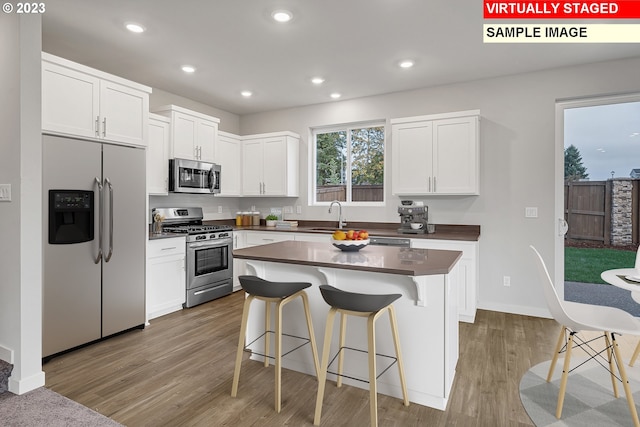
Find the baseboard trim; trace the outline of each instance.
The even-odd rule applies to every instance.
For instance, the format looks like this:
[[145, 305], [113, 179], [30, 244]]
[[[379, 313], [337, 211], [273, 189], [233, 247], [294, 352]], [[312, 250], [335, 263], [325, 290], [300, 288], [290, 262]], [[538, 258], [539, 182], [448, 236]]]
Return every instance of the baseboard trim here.
[[491, 303], [485, 303], [479, 302], [478, 309], [507, 313], [512, 314], [523, 315], [544, 318], [553, 318], [551, 314], [547, 308], [541, 308], [537, 307], [513, 305], [509, 304]]
[[0, 360], [2, 360], [13, 365], [14, 363], [14, 354], [13, 350], [7, 348], [1, 345], [0, 346]]
[[15, 380], [13, 375], [9, 378], [8, 391], [17, 395], [20, 395], [36, 389], [45, 385], [45, 374], [42, 370], [36, 374], [24, 379], [20, 380]]

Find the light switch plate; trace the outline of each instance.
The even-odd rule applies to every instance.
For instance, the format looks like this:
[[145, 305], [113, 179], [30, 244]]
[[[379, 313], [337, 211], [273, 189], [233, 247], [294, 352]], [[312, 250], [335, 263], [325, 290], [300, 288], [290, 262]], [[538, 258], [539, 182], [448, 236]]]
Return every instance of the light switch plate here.
[[302, 214], [302, 207], [301, 205], [297, 205], [296, 208], [296, 213], [298, 214]]
[[538, 216], [538, 211], [537, 207], [526, 207], [525, 210], [525, 217], [528, 218], [537, 218]]
[[11, 201], [11, 184], [0, 184], [0, 201]]
[[293, 212], [293, 207], [291, 206], [285, 206], [284, 209], [284, 213], [288, 214], [292, 214]]
[[218, 214], [222, 214], [223, 212], [223, 208], [222, 206], [218, 206]]

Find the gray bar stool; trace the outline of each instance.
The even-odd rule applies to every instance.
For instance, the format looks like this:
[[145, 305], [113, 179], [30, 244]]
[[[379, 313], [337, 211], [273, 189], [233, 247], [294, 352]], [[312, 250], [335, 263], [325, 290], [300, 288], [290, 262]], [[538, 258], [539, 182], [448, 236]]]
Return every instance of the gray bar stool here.
[[314, 425], [320, 425], [321, 415], [329, 358], [333, 325], [336, 313], [341, 313], [341, 318], [338, 357], [337, 387], [342, 385], [343, 355], [346, 330], [346, 315], [351, 315], [363, 317], [367, 317], [370, 403], [370, 412], [371, 426], [378, 426], [377, 411], [377, 406], [375, 324], [376, 319], [388, 310], [396, 355], [395, 359], [398, 365], [400, 380], [402, 389], [404, 406], [410, 406], [407, 392], [395, 313], [392, 303], [399, 298], [400, 294], [375, 295], [347, 292], [328, 285], [321, 285], [319, 288], [324, 299], [331, 307], [327, 317], [321, 367], [318, 377], [319, 382], [314, 421]]
[[[240, 285], [248, 295], [243, 306], [243, 314], [237, 351], [231, 396], [236, 397], [239, 383], [239, 379], [245, 340], [250, 304], [255, 299], [264, 301], [266, 305], [265, 316], [265, 332], [253, 342], [260, 338], [265, 336], [264, 366], [269, 367], [269, 359], [275, 359], [275, 408], [278, 413], [281, 409], [281, 368], [282, 348], [282, 310], [283, 306], [298, 297], [302, 298], [309, 336], [308, 342], [310, 342], [317, 376], [319, 372], [319, 364], [316, 344], [309, 307], [308, 297], [304, 289], [310, 287], [311, 283], [297, 282], [271, 282], [255, 276], [239, 276]], [[268, 333], [275, 333], [275, 357], [269, 356], [269, 338]], [[275, 331], [270, 331], [271, 309], [271, 303], [276, 303]], [[305, 343], [284, 354], [288, 354], [301, 347]], [[306, 339], [301, 337], [297, 338]]]

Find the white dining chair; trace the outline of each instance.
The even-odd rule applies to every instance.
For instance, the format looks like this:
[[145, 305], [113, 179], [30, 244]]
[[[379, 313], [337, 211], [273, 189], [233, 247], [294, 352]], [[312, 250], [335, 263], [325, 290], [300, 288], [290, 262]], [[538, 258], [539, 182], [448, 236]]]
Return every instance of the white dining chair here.
[[[574, 347], [581, 347], [592, 359], [603, 358], [602, 354], [606, 351], [607, 355], [606, 360], [611, 377], [614, 395], [617, 399], [618, 394], [615, 370], [616, 365], [625, 391], [629, 409], [635, 426], [640, 426], [638, 416], [624, 366], [615, 336], [622, 334], [640, 335], [640, 321], [630, 314], [618, 308], [570, 302], [559, 298], [543, 259], [535, 247], [530, 246], [536, 256], [543, 287], [545, 299], [552, 316], [562, 327], [558, 338], [553, 357], [547, 377], [547, 382], [550, 382], [559, 354], [565, 352], [565, 356], [556, 410], [556, 418], [561, 418], [570, 365], [571, 352]], [[602, 332], [605, 344], [605, 349], [600, 351], [595, 349], [589, 344], [592, 340], [583, 340], [579, 334], [584, 331], [595, 331]], [[604, 367], [601, 361], [596, 360]]]

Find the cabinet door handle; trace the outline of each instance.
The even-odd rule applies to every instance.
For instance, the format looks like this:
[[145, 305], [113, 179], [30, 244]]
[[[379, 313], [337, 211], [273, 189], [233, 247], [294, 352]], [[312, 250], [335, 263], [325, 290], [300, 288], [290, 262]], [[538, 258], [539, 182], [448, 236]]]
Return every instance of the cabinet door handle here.
[[202, 147], [200, 146], [198, 147], [199, 153], [199, 160], [202, 160]]
[[437, 192], [436, 187], [436, 178], [434, 175], [433, 181], [434, 185], [433, 190], [435, 192]]
[[428, 192], [431, 192], [431, 177], [429, 177], [428, 180]]
[[177, 248], [178, 247], [173, 246], [175, 247], [169, 247], [161, 248], [162, 251], [169, 250], [173, 250]]
[[95, 126], [95, 136], [98, 137], [99, 137], [100, 124], [99, 120], [99, 116], [96, 117]]
[[198, 159], [198, 147], [196, 146], [194, 146], [194, 159]]
[[103, 137], [106, 137], [107, 119], [106, 116], [103, 120]]

